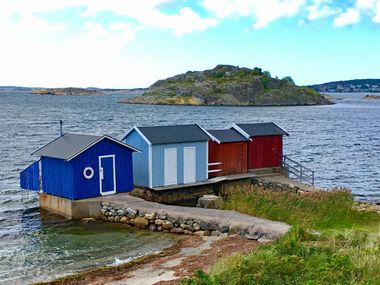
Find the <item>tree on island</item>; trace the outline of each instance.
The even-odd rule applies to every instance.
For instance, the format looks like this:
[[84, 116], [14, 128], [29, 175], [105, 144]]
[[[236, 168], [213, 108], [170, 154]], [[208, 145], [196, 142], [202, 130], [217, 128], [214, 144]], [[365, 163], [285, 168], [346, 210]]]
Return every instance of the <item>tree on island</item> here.
[[286, 76], [281, 79], [285, 81], [286, 81], [292, 84], [295, 84], [294, 79], [293, 81], [292, 77], [288, 76]]

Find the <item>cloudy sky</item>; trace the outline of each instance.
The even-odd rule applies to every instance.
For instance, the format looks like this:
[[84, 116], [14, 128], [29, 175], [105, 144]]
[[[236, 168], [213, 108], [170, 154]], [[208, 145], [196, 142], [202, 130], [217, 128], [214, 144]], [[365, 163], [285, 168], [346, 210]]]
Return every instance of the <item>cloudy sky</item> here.
[[273, 76], [291, 76], [299, 85], [357, 78], [380, 78], [380, 0], [333, 1], [327, 0], [181, 0], [0, 0], [0, 85], [42, 86], [47, 87], [88, 86], [119, 88], [145, 87], [160, 79], [190, 70], [210, 69], [219, 64], [229, 64], [253, 68], [257, 66], [270, 71]]

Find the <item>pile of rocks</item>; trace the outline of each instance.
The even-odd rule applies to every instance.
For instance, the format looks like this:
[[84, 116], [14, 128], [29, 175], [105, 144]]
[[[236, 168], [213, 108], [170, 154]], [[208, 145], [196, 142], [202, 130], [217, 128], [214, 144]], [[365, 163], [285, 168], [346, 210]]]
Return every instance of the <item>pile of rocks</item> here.
[[229, 227], [216, 225], [208, 222], [191, 219], [183, 219], [172, 217], [164, 213], [155, 213], [157, 212], [148, 213], [142, 210], [127, 208], [123, 209], [109, 202], [102, 202], [101, 218], [106, 221], [126, 224], [132, 226], [142, 229], [148, 229], [152, 231], [163, 231], [161, 232], [203, 236], [211, 236], [228, 235]]
[[252, 184], [257, 186], [262, 187], [266, 189], [291, 192], [298, 193], [300, 193], [305, 192], [301, 190], [300, 187], [293, 185], [281, 183], [269, 181], [267, 181], [257, 178], [253, 178], [252, 180]]

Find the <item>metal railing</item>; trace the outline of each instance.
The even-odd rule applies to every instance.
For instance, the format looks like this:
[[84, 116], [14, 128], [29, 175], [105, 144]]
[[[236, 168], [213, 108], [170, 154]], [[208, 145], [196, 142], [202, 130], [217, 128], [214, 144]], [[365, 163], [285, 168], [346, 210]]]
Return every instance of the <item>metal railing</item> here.
[[314, 186], [315, 175], [314, 171], [308, 168], [284, 155], [282, 155], [282, 167], [287, 169], [289, 173], [294, 175], [296, 179], [297, 179], [301, 182], [305, 182], [310, 184]]
[[[212, 163], [208, 163], [208, 168], [210, 168], [210, 166], [218, 166], [224, 164], [221, 162], [216, 162]], [[224, 171], [220, 168], [217, 169], [208, 169], [208, 173], [212, 173]]]

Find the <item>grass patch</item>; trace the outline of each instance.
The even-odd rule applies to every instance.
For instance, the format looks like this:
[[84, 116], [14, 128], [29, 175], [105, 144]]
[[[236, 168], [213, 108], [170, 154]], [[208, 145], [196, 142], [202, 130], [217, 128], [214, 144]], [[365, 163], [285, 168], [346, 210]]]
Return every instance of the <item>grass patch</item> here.
[[182, 281], [183, 285], [216, 285], [229, 284], [233, 285], [244, 284], [306, 284], [310, 285], [315, 284], [380, 284], [380, 261], [379, 252], [380, 246], [379, 231], [368, 234], [364, 240], [359, 232], [353, 231], [347, 232], [345, 236], [340, 236], [338, 244], [319, 244], [319, 241], [299, 227], [293, 227], [289, 233], [273, 245], [263, 246], [248, 255], [235, 255], [220, 260], [208, 274], [202, 271], [197, 271], [194, 278]]
[[[187, 279], [182, 282], [183, 285], [266, 284], [305, 284], [309, 285], [320, 284], [380, 284], [380, 215], [373, 212], [360, 212], [355, 209], [353, 197], [350, 191], [343, 189], [336, 189], [329, 192], [320, 192], [301, 194], [284, 191], [268, 190], [252, 186], [238, 188], [227, 196], [222, 206], [223, 209], [235, 210], [247, 214], [285, 222], [293, 225], [290, 231], [274, 244], [264, 245], [247, 255], [240, 254], [224, 258], [218, 261], [209, 273], [197, 271], [192, 279]], [[303, 229], [318, 229], [323, 235], [313, 235], [312, 231]]]
[[269, 190], [261, 188], [255, 186], [238, 188], [227, 196], [222, 206], [223, 209], [235, 210], [247, 214], [285, 222], [292, 225], [298, 225], [304, 228], [310, 228], [319, 230], [328, 229], [333, 229], [358, 228], [364, 225], [368, 226], [380, 224], [380, 215], [372, 212], [359, 212], [353, 207], [354, 201], [351, 192], [345, 189], [335, 189], [329, 192], [323, 191], [301, 194], [285, 191]]

